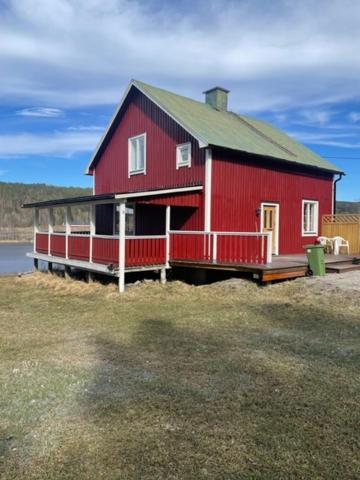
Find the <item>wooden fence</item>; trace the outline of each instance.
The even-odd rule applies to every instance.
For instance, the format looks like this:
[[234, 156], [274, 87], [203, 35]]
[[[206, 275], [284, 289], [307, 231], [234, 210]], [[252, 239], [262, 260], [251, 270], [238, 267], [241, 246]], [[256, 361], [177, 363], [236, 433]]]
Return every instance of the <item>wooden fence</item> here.
[[360, 214], [337, 214], [333, 215], [324, 215], [322, 218], [322, 235], [328, 237], [340, 236], [349, 241], [349, 246], [350, 254], [356, 254], [360, 253]]

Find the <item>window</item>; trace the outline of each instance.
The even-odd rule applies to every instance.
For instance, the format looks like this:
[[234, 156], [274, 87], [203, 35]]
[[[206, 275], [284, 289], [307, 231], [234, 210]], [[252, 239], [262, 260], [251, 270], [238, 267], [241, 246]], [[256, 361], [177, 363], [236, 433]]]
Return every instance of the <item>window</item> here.
[[176, 151], [176, 167], [177, 169], [181, 167], [191, 167], [191, 143], [186, 143], [178, 145], [177, 144]]
[[128, 143], [128, 153], [129, 171], [129, 175], [145, 173], [146, 157], [146, 133], [140, 135], [129, 138]]
[[314, 236], [318, 235], [318, 201], [303, 200], [302, 205], [302, 235], [305, 236], [310, 235]]
[[[135, 235], [135, 204], [126, 204], [125, 213], [125, 235], [128, 236]], [[119, 209], [117, 205], [115, 209], [114, 207], [114, 235], [118, 235], [119, 233]]]

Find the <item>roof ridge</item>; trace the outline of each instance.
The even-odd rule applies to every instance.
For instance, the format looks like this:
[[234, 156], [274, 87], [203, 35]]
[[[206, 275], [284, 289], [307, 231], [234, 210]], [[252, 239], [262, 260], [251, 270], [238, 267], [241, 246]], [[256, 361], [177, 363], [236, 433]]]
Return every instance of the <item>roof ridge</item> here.
[[145, 87], [149, 87], [153, 89], [159, 90], [166, 93], [186, 100], [203, 106], [211, 108], [213, 110], [217, 110], [212, 107], [204, 102], [192, 98], [166, 89], [160, 87], [154, 86], [145, 82], [140, 81], [135, 79], [133, 82], [136, 86], [136, 84], [144, 85]]
[[248, 121], [241, 115], [234, 112], [227, 112], [235, 115], [237, 119], [243, 123], [249, 128], [255, 132], [260, 136], [269, 142], [282, 150], [287, 153], [297, 158], [298, 156], [293, 152], [289, 149], [288, 149], [264, 133]]

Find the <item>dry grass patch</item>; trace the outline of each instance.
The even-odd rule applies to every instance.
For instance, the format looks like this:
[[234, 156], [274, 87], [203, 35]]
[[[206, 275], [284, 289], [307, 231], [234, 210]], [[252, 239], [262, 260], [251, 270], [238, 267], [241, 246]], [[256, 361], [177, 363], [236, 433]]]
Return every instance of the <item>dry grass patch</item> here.
[[156, 281], [130, 287], [121, 298], [114, 284], [106, 286], [69, 281], [44, 273], [15, 279], [0, 279], [0, 382], [0, 470], [3, 479], [207, 479], [359, 478], [359, 356], [360, 312], [357, 298], [324, 289], [312, 280], [301, 280], [265, 287], [237, 279], [197, 288], [175, 281], [163, 286]]

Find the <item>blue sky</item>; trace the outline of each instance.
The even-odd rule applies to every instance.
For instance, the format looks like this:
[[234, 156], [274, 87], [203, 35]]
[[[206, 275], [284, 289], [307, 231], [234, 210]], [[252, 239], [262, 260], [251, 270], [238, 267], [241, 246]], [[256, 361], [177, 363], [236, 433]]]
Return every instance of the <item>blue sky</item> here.
[[231, 90], [229, 103], [232, 110], [268, 120], [345, 170], [347, 175], [340, 183], [338, 193], [339, 199], [360, 200], [360, 28], [360, 3], [347, 0], [251, 0], [162, 1], [90, 0], [0, 0], [0, 181], [43, 182], [52, 184], [91, 186], [91, 177], [83, 176], [83, 171], [129, 80], [135, 78], [201, 100], [203, 90], [219, 84]]

